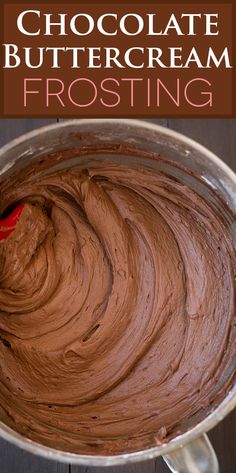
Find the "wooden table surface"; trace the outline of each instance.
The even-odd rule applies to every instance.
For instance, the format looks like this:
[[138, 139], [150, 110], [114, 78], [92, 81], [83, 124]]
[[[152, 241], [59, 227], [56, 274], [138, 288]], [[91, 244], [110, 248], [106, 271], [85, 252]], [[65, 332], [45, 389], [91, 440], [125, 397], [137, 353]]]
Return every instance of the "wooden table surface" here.
[[[0, 439], [0, 473], [167, 473], [169, 470], [160, 457], [152, 461], [126, 466], [106, 468], [93, 468], [87, 467], [66, 465], [48, 461], [27, 453], [13, 446]], [[222, 119], [180, 119], [170, 120], [167, 119], [163, 120], [153, 120], [153, 121], [185, 134], [200, 142], [213, 151], [232, 168], [236, 171], [236, 120]], [[220, 465], [221, 473], [236, 473], [236, 410], [223, 421], [208, 434], [216, 451]], [[32, 120], [28, 119], [14, 120], [9, 120], [5, 119], [0, 121], [0, 147], [12, 139], [26, 132], [49, 123], [53, 123], [57, 120]]]

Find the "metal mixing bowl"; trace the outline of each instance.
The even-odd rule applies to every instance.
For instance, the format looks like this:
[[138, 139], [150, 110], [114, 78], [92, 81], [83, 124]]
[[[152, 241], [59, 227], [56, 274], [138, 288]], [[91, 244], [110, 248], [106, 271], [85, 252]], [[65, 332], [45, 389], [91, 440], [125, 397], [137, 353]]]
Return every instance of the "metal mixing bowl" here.
[[[34, 131], [14, 140], [0, 149], [0, 181], [10, 174], [47, 154], [67, 148], [80, 147], [102, 143], [117, 144], [125, 143], [150, 153], [159, 153], [168, 159], [197, 173], [220, 194], [235, 214], [236, 210], [236, 176], [230, 168], [211, 152], [199, 144], [182, 135], [157, 125], [137, 120], [102, 120], [89, 119], [67, 121], [45, 127]], [[190, 473], [218, 473], [218, 462], [208, 439], [206, 433], [225, 417], [236, 405], [236, 384], [213, 412], [207, 413], [184, 433], [174, 438], [167, 443], [162, 445], [136, 452], [112, 456], [95, 456], [70, 453], [50, 448], [26, 438], [0, 421], [0, 436], [12, 443], [28, 451], [42, 456], [46, 458], [69, 463], [96, 466], [117, 465], [146, 460], [162, 455], [173, 472]], [[236, 242], [236, 235], [232, 228], [232, 235]], [[152, 159], [151, 166], [156, 166], [156, 161]], [[235, 359], [231, 362], [236, 364]]]

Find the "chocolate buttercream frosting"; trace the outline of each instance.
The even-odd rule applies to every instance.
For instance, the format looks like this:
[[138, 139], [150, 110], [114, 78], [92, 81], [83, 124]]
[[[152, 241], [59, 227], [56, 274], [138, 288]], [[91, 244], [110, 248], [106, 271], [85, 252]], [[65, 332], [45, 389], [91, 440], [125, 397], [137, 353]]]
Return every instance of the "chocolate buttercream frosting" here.
[[[235, 313], [235, 251], [229, 229], [230, 211], [227, 219], [214, 203], [214, 199], [206, 199], [190, 186], [168, 173], [130, 166], [125, 159], [113, 160], [104, 155], [87, 168], [76, 165], [66, 169], [50, 170], [50, 156], [41, 164], [34, 164], [1, 183], [0, 212], [7, 211], [19, 202], [25, 202], [24, 210], [14, 232], [0, 246], [0, 419], [27, 437], [52, 447], [87, 454], [114, 454], [146, 448], [161, 444], [183, 431], [212, 409], [223, 397], [233, 382], [234, 372], [236, 320]], [[201, 184], [213, 195], [207, 184]]]

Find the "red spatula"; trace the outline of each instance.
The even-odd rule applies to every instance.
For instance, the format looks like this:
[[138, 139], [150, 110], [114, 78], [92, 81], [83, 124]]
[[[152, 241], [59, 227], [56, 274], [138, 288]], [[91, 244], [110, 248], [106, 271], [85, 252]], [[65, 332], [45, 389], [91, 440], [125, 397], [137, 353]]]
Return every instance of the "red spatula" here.
[[24, 204], [19, 204], [9, 215], [1, 220], [0, 221], [0, 241], [6, 239], [14, 230], [19, 220], [21, 215], [24, 208]]

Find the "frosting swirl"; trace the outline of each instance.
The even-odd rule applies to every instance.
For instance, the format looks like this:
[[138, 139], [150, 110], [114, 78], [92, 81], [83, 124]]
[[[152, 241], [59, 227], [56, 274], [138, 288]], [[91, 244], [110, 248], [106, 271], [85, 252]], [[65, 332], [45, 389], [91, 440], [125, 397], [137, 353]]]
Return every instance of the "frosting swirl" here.
[[1, 210], [19, 201], [25, 202], [24, 210], [13, 234], [0, 244], [0, 388], [0, 416], [2, 420], [32, 439], [57, 448], [86, 453], [117, 453], [149, 447], [167, 440], [186, 428], [190, 419], [219, 400], [232, 380], [231, 360], [235, 351], [235, 304], [234, 295], [235, 253], [226, 222], [206, 200], [185, 184], [167, 174], [134, 168], [104, 159], [102, 165], [85, 168], [76, 167], [55, 172], [28, 172], [13, 187], [11, 179], [1, 188]]

